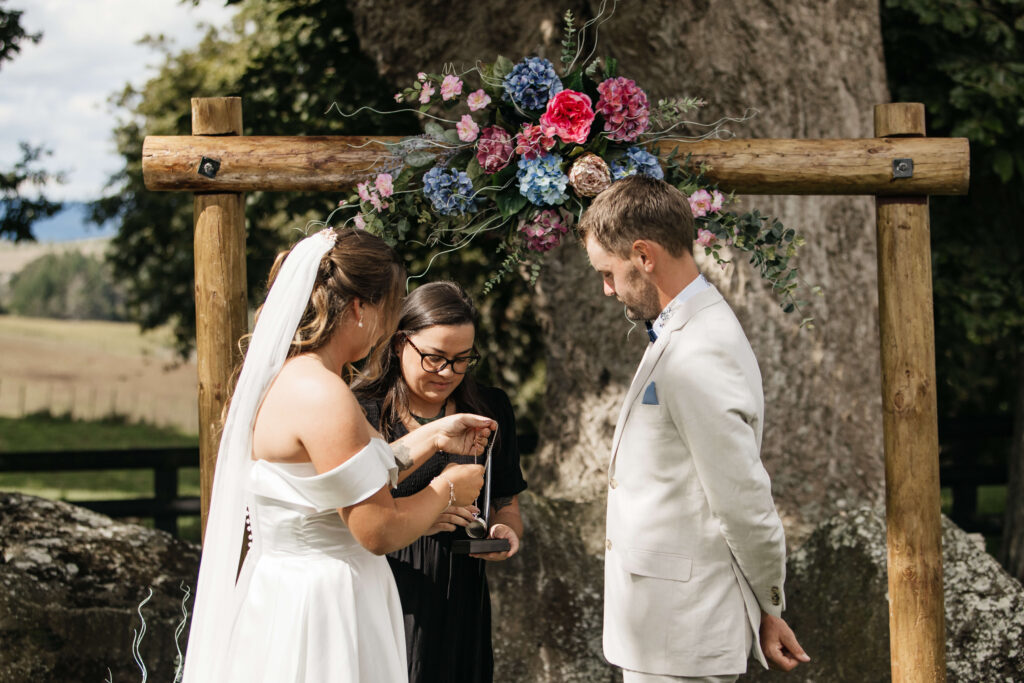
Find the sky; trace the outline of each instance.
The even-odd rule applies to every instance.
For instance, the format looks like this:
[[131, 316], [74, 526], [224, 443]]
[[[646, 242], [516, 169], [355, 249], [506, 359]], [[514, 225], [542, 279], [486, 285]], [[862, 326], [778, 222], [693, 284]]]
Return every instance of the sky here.
[[47, 168], [67, 171], [67, 183], [46, 189], [50, 198], [66, 201], [91, 201], [101, 196], [108, 177], [122, 167], [111, 136], [117, 119], [108, 99], [130, 82], [141, 86], [152, 74], [161, 57], [155, 50], [136, 44], [144, 35], [162, 33], [172, 41], [176, 51], [197, 45], [204, 32], [196, 27], [201, 21], [218, 27], [226, 24], [236, 9], [223, 7], [223, 0], [203, 0], [198, 7], [175, 0], [7, 0], [2, 7], [7, 10], [24, 10], [20, 23], [26, 31], [44, 33], [39, 44], [23, 43], [21, 52], [11, 61], [0, 64], [0, 168], [9, 168], [20, 156], [19, 141], [45, 145], [54, 152], [46, 161]]

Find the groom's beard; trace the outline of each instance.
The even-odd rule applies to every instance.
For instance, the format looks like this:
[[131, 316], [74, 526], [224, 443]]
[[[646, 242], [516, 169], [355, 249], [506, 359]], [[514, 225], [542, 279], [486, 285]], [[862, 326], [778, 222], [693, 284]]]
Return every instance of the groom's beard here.
[[652, 320], [657, 317], [662, 309], [656, 288], [635, 267], [627, 274], [626, 281], [629, 287], [629, 292], [618, 292], [618, 298], [625, 306], [626, 317], [633, 321], [645, 321]]

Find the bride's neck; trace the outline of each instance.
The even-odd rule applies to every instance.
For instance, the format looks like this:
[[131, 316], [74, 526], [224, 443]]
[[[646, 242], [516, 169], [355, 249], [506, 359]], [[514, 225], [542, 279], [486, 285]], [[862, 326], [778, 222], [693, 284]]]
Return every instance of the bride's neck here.
[[355, 350], [345, 343], [346, 337], [336, 332], [327, 343], [309, 353], [316, 357], [334, 374], [341, 375], [344, 366], [358, 360]]

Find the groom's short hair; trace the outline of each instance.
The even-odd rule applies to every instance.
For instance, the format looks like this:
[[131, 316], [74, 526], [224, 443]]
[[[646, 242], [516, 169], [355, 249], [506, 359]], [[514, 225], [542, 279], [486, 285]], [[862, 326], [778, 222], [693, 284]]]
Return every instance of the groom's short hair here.
[[589, 237], [608, 252], [621, 258], [628, 258], [634, 241], [641, 239], [657, 242], [673, 256], [681, 256], [685, 250], [691, 253], [694, 237], [694, 219], [687, 199], [677, 188], [661, 180], [639, 175], [633, 175], [617, 181], [598, 195], [581, 217], [578, 228], [581, 244]]

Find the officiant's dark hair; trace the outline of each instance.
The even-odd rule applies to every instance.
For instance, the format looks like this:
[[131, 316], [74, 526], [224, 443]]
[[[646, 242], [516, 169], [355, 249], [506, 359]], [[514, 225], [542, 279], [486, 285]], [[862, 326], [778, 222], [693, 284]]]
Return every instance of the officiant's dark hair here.
[[661, 245], [673, 256], [681, 256], [685, 250], [691, 253], [694, 239], [694, 219], [687, 199], [677, 188], [661, 180], [637, 174], [617, 181], [598, 195], [581, 217], [577, 228], [582, 245], [589, 236], [608, 253], [624, 259], [630, 256], [633, 242], [639, 239], [651, 240]]
[[[433, 326], [472, 324], [476, 329], [478, 320], [477, 310], [471, 299], [461, 286], [449, 280], [423, 284], [407, 296], [400, 310], [397, 330], [382, 357], [381, 372], [377, 379], [358, 378], [352, 387], [357, 396], [377, 403], [380, 407], [380, 431], [387, 441], [394, 438], [393, 426], [401, 423], [401, 413], [409, 407], [409, 390], [401, 371], [400, 353], [406, 342], [406, 337]], [[491, 411], [481, 399], [479, 391], [471, 375], [467, 373], [451, 395], [460, 409], [494, 418]]]

